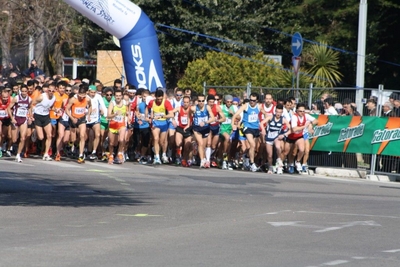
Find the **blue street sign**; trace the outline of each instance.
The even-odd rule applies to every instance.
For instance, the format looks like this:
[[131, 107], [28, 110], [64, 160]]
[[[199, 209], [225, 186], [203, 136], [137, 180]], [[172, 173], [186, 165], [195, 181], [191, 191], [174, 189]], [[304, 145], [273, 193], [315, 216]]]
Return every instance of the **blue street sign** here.
[[302, 51], [303, 45], [303, 40], [301, 34], [298, 32], [296, 32], [292, 37], [291, 47], [292, 49], [293, 56], [298, 57], [299, 57]]

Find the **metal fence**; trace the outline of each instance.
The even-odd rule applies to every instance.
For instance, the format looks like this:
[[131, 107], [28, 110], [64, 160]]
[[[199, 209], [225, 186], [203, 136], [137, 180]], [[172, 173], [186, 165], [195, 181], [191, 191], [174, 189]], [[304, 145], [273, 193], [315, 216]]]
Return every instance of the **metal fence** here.
[[[207, 85], [204, 81], [203, 88], [203, 93], [207, 94], [208, 90], [212, 88], [216, 89], [217, 93], [223, 95], [230, 94], [242, 99], [247, 97], [252, 93], [258, 93], [261, 100], [266, 93], [271, 94], [275, 100], [291, 97], [295, 97], [298, 103], [300, 102], [307, 103], [310, 109], [312, 104], [321, 99], [323, 94], [328, 94], [340, 108], [341, 104], [346, 99], [350, 99], [351, 102], [356, 104], [357, 108], [361, 115], [370, 115], [365, 105], [368, 99], [373, 97], [377, 99], [377, 109], [376, 116], [381, 116], [382, 112], [382, 107], [385, 102], [389, 101], [389, 97], [392, 92], [398, 93], [400, 97], [400, 91], [390, 90], [385, 90], [381, 84], [378, 88], [348, 88], [344, 87], [326, 88], [314, 88], [312, 84], [307, 88], [294, 89], [292, 88], [281, 88], [255, 87], [250, 84], [239, 86], [223, 86]], [[310, 167], [330, 167], [352, 169], [367, 170], [369, 174], [383, 174], [393, 176], [400, 181], [400, 157], [396, 156], [389, 156], [353, 153], [341, 152], [343, 153], [333, 152], [311, 151], [308, 163]], [[362, 97], [357, 100], [357, 95]]]

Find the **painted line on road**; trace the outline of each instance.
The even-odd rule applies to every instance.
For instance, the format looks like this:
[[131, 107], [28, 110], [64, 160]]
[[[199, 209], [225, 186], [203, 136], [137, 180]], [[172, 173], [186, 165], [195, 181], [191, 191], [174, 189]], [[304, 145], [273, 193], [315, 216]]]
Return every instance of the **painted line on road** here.
[[87, 162], [84, 164], [96, 166], [99, 167], [101, 167], [109, 169], [118, 170], [127, 170], [131, 168], [125, 168], [120, 166], [124, 164], [110, 164], [102, 163], [98, 164], [100, 163], [91, 162]]
[[389, 250], [383, 251], [381, 252], [390, 253], [395, 253], [400, 252], [400, 249], [395, 249], [393, 250]]
[[117, 216], [130, 217], [163, 217], [163, 215], [158, 215], [142, 214], [116, 214]]
[[368, 217], [385, 218], [400, 219], [400, 217], [396, 216], [380, 215], [363, 214], [343, 213], [322, 212], [309, 211], [292, 211], [295, 213], [301, 213], [318, 214], [334, 215], [351, 216], [357, 216]]
[[335, 227], [331, 227], [319, 230], [313, 231], [317, 233], [322, 233], [339, 230], [350, 227], [357, 226], [381, 226], [381, 225], [373, 221], [353, 221], [355, 222], [350, 222], [345, 224], [341, 226]]

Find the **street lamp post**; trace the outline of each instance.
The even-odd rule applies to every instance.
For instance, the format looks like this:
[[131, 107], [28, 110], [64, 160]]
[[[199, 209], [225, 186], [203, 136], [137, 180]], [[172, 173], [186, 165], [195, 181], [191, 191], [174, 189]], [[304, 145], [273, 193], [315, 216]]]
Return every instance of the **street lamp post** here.
[[364, 90], [365, 68], [366, 43], [367, 9], [367, 0], [360, 0], [359, 18], [358, 39], [357, 63], [356, 88], [357, 86], [356, 97], [356, 102], [358, 111], [363, 115], [363, 106], [362, 99], [364, 96]]

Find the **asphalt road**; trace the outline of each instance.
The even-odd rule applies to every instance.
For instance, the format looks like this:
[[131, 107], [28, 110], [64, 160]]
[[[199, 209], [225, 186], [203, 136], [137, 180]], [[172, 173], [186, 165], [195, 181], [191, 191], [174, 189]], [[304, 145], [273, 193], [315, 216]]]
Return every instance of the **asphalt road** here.
[[27, 159], [21, 164], [2, 158], [0, 164], [0, 266], [305, 266], [400, 266], [400, 186], [396, 183], [385, 183], [300, 175], [271, 175], [238, 171], [205, 170], [181, 168], [164, 165], [157, 167], [126, 163], [122, 165], [110, 165], [90, 162], [80, 165], [74, 162], [44, 162], [38, 159]]

